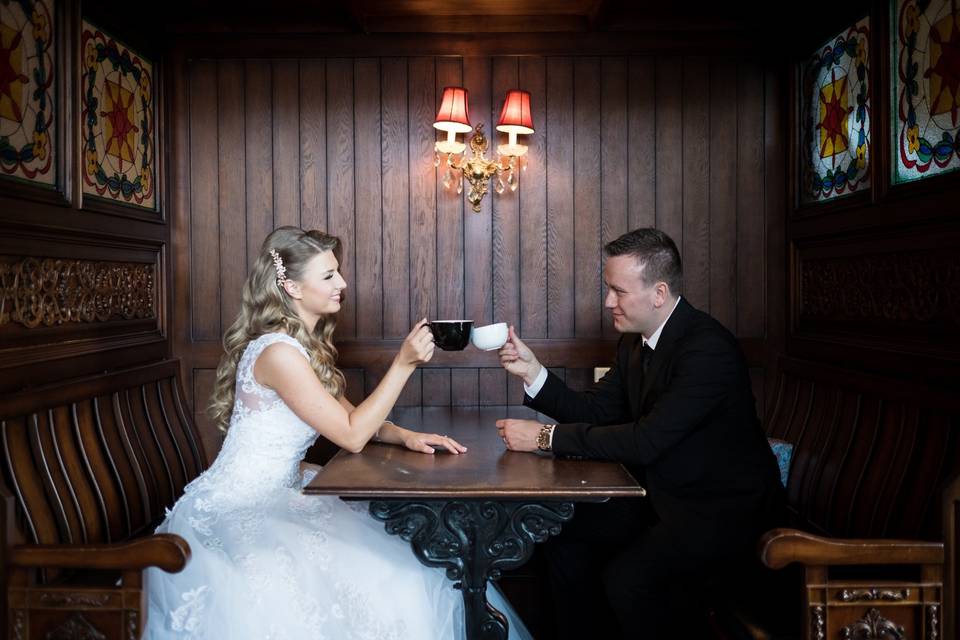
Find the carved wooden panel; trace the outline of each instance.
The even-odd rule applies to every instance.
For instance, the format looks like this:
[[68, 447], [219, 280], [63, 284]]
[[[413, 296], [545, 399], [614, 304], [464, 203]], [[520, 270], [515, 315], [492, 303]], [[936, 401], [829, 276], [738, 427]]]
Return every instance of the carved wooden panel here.
[[819, 238], [805, 238], [792, 242], [791, 277], [791, 353], [833, 362], [859, 363], [865, 370], [888, 372], [892, 375], [924, 378], [936, 386], [949, 386], [960, 353], [960, 229], [956, 225], [939, 224], [891, 229], [879, 229]]
[[47, 327], [78, 323], [105, 322], [114, 319], [133, 319], [156, 318], [157, 310], [155, 265], [151, 264], [46, 258], [0, 256], [0, 327], [9, 323], [17, 323], [31, 329], [42, 325]]
[[20, 224], [0, 228], [0, 394], [21, 388], [157, 359], [166, 356], [164, 247], [162, 240], [129, 238], [80, 230], [36, 229]]
[[107, 637], [92, 625], [85, 617], [78, 613], [73, 613], [63, 624], [47, 634], [48, 640], [107, 640]]
[[914, 326], [946, 323], [954, 325], [960, 324], [960, 253], [955, 249], [945, 248], [937, 250], [914, 250], [886, 253], [803, 260], [800, 276], [800, 319], [855, 321], [889, 324], [910, 323]]

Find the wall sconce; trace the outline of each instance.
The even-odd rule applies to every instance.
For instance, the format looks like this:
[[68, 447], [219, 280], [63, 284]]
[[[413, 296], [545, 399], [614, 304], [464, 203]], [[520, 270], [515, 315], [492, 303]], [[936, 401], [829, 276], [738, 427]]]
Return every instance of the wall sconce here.
[[457, 194], [462, 193], [464, 178], [471, 185], [467, 196], [474, 212], [480, 212], [480, 204], [488, 189], [489, 180], [496, 174], [495, 190], [499, 195], [508, 187], [515, 192], [519, 183], [518, 171], [524, 170], [526, 166], [521, 157], [527, 152], [527, 146], [517, 143], [517, 134], [528, 135], [534, 133], [530, 108], [530, 92], [510, 89], [507, 93], [496, 129], [508, 134], [508, 143], [497, 146], [498, 158], [489, 160], [484, 156], [489, 144], [483, 132], [483, 125], [479, 124], [469, 141], [472, 157], [463, 155], [466, 145], [457, 141], [456, 134], [469, 132], [472, 128], [469, 120], [468, 91], [461, 87], [445, 87], [434, 127], [447, 133], [446, 139], [435, 142], [435, 166], [440, 166], [441, 156], [446, 155], [447, 170], [443, 182], [445, 188], [450, 189], [456, 184]]

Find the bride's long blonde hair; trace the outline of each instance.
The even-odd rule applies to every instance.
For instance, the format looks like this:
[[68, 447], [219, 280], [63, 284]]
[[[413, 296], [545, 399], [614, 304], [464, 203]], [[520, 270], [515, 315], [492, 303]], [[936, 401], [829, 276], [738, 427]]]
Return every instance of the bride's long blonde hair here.
[[336, 323], [334, 314], [322, 316], [312, 332], [306, 327], [297, 314], [290, 298], [277, 283], [277, 272], [270, 251], [277, 251], [286, 270], [286, 278], [301, 282], [307, 263], [315, 256], [326, 251], [332, 251], [339, 262], [341, 245], [338, 238], [317, 230], [306, 231], [292, 226], [284, 226], [276, 229], [265, 239], [255, 263], [244, 285], [240, 312], [225, 334], [223, 340], [224, 354], [218, 366], [216, 381], [208, 412], [222, 432], [227, 430], [233, 410], [238, 362], [249, 342], [266, 333], [283, 331], [301, 343], [310, 355], [310, 363], [324, 387], [338, 399], [344, 391], [345, 381], [343, 374], [336, 366], [337, 352], [331, 339]]

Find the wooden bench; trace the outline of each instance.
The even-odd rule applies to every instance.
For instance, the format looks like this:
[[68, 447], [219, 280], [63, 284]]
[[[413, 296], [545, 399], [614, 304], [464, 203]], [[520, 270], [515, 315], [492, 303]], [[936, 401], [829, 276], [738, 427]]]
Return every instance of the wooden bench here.
[[7, 636], [15, 639], [104, 638], [131, 640], [140, 637], [146, 613], [141, 571], [150, 566], [173, 572], [184, 569], [191, 551], [180, 536], [151, 533], [186, 485], [204, 469], [206, 459], [196, 430], [188, 416], [179, 385], [177, 361], [167, 361], [23, 392], [0, 399], [0, 428], [3, 478], [0, 487], [4, 560], [2, 567]]
[[943, 639], [944, 505], [960, 505], [960, 482], [949, 482], [960, 470], [960, 401], [955, 394], [901, 381], [886, 379], [794, 359], [781, 360], [779, 378], [766, 424], [768, 435], [794, 444], [787, 490], [792, 528], [769, 531], [760, 542], [761, 560], [775, 570], [797, 562], [802, 569], [802, 639], [881, 638]]

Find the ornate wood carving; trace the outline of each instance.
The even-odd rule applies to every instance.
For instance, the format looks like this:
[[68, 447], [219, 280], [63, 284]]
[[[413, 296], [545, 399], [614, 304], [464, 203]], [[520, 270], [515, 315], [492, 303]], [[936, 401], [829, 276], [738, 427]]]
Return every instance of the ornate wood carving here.
[[816, 606], [811, 609], [812, 624], [810, 631], [810, 640], [825, 640], [826, 635], [825, 628], [825, 608], [822, 606]]
[[875, 608], [870, 608], [864, 618], [842, 629], [841, 636], [844, 640], [907, 640], [903, 627], [897, 625], [893, 622], [882, 617], [879, 610]]
[[0, 326], [9, 323], [18, 323], [30, 328], [77, 323], [103, 322], [114, 319], [156, 318], [155, 284], [156, 280], [155, 268], [152, 264], [42, 258], [0, 257]]
[[74, 607], [78, 606], [93, 607], [101, 607], [105, 605], [109, 602], [110, 598], [108, 594], [56, 593], [47, 592], [42, 594], [40, 598], [41, 603], [48, 605]]
[[952, 324], [960, 323], [960, 253], [955, 250], [939, 249], [833, 258], [803, 259], [801, 269], [801, 319], [913, 323], [929, 324], [946, 321]]
[[910, 589], [892, 590], [882, 590], [875, 588], [871, 589], [856, 589], [852, 590], [844, 589], [838, 594], [838, 599], [844, 602], [873, 601], [901, 601], [910, 596]]
[[106, 640], [106, 636], [94, 627], [82, 616], [78, 613], [75, 613], [66, 620], [63, 624], [47, 634], [46, 640]]
[[21, 609], [18, 609], [13, 612], [13, 620], [11, 632], [12, 638], [15, 640], [23, 640], [25, 627], [25, 611]]
[[927, 615], [927, 640], [938, 640], [939, 636], [939, 606], [935, 604], [927, 605], [926, 611]]
[[128, 623], [128, 640], [138, 640], [139, 634], [138, 611], [132, 610], [127, 613]]
[[[532, 555], [534, 544], [559, 533], [562, 524], [573, 517], [574, 508], [571, 502], [543, 503], [507, 502], [483, 500], [451, 501], [396, 501], [371, 501], [370, 512], [373, 517], [385, 522], [386, 531], [410, 542], [416, 556], [425, 566], [446, 567], [446, 577], [455, 582], [454, 587], [462, 591], [465, 605], [469, 638], [507, 639], [508, 625], [505, 616], [486, 601], [486, 581], [498, 579], [502, 570], [522, 565]], [[464, 562], [470, 556], [476, 564]], [[479, 636], [473, 635], [478, 628], [482, 631]]]

